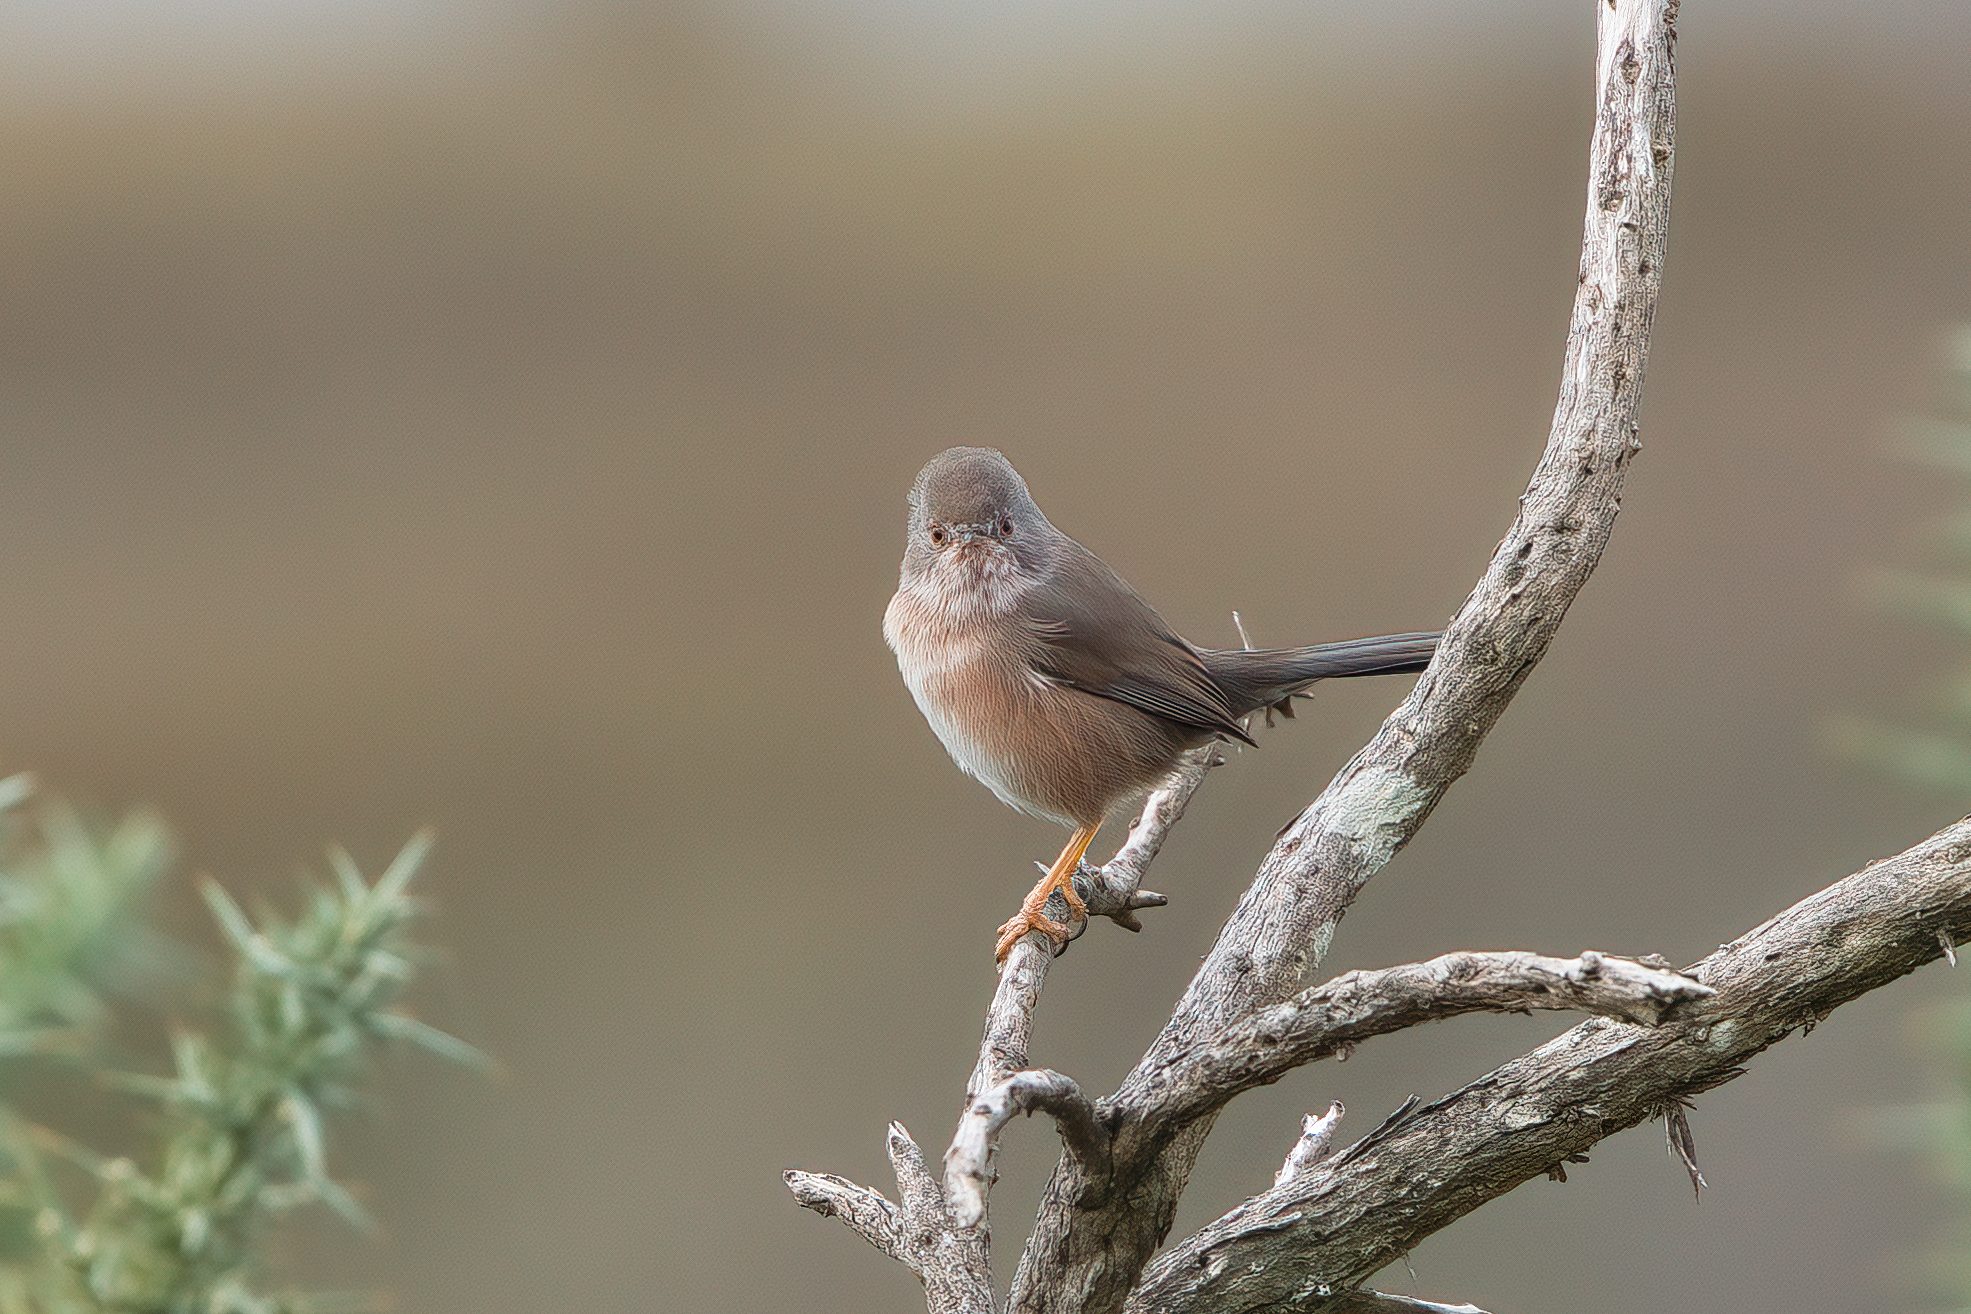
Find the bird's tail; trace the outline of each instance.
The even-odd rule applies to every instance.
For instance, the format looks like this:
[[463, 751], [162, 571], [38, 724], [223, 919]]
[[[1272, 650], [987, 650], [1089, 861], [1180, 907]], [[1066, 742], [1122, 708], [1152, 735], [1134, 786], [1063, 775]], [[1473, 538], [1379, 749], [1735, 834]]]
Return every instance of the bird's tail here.
[[1422, 670], [1432, 658], [1442, 634], [1432, 632], [1385, 635], [1289, 649], [1201, 650], [1201, 657], [1237, 716], [1269, 706], [1291, 716], [1290, 698], [1317, 681], [1330, 678], [1407, 673]]

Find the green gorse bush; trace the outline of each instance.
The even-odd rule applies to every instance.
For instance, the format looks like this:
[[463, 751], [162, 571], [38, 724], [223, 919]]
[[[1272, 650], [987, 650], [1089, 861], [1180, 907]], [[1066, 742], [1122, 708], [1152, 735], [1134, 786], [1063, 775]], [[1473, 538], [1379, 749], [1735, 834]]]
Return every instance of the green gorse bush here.
[[[155, 1146], [143, 1155], [103, 1157], [57, 1131], [10, 1114], [9, 1171], [0, 1190], [31, 1233], [0, 1274], [0, 1314], [266, 1314], [351, 1307], [365, 1302], [275, 1289], [263, 1252], [274, 1220], [308, 1206], [324, 1206], [361, 1227], [369, 1222], [352, 1195], [329, 1174], [331, 1115], [355, 1102], [362, 1077], [381, 1046], [400, 1041], [461, 1061], [478, 1062], [475, 1050], [403, 1012], [400, 1003], [422, 956], [409, 931], [420, 909], [407, 890], [429, 846], [420, 836], [372, 881], [343, 853], [332, 854], [329, 877], [306, 888], [298, 913], [249, 915], [215, 882], [202, 889], [235, 961], [222, 1019], [209, 1031], [179, 1030], [172, 1039], [169, 1074], [102, 1073], [118, 1096], [151, 1105]], [[46, 1052], [58, 1036], [75, 1052], [90, 1053], [87, 1034], [104, 1015], [103, 992], [131, 969], [129, 945], [145, 941], [137, 907], [169, 857], [161, 826], [141, 816], [97, 833], [60, 808], [37, 809], [31, 822], [18, 823], [25, 789], [11, 785], [17, 830], [0, 883], [7, 918], [0, 925], [0, 1025], [16, 1053]]]

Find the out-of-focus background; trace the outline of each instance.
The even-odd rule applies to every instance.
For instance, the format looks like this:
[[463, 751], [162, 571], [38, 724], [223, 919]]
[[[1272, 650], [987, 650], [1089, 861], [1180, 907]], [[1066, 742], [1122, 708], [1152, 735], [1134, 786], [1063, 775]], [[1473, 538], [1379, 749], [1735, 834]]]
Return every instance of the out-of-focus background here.
[[[908, 1310], [909, 1276], [790, 1202], [778, 1173], [796, 1164], [882, 1181], [881, 1128], [893, 1116], [934, 1144], [948, 1133], [991, 981], [990, 937], [1059, 840], [953, 770], [905, 696], [879, 634], [914, 469], [953, 441], [1006, 449], [1054, 520], [1099, 550], [1198, 641], [1297, 642], [1440, 623], [1476, 578], [1544, 439], [1574, 279], [1591, 105], [1587, 3], [912, 4], [894, 0], [20, 2], [0, 13], [0, 766], [108, 806], [154, 803], [177, 827], [187, 867], [278, 894], [335, 839], [376, 867], [421, 823], [440, 833], [426, 888], [448, 956], [421, 1011], [499, 1058], [496, 1078], [398, 1062], [336, 1150], [385, 1233], [300, 1228], [295, 1270], [427, 1311]], [[1955, 648], [1858, 604], [1856, 574], [1888, 560], [1946, 492], [1883, 452], [1893, 417], [1929, 404], [1941, 329], [1971, 312], [1971, 7], [1954, 3], [1737, 0], [1684, 6], [1675, 222], [1633, 487], [1606, 563], [1469, 777], [1346, 921], [1334, 968], [1402, 961], [1462, 946], [1659, 951], [1681, 962], [1965, 809], [1856, 770], [1819, 746], [1829, 716], [1906, 707]], [[1938, 1212], [1916, 1169], [1861, 1136], [1872, 1106], [1920, 1098], [1932, 1080], [1904, 1022], [1922, 1004], [1971, 987], [1940, 966], [1866, 999], [1698, 1103], [1693, 1122], [1711, 1189], [1698, 1204], [1653, 1127], [1616, 1137], [1563, 1184], [1531, 1183], [1421, 1247], [1391, 1285], [1499, 1309], [1878, 1309], [1902, 1304], [1907, 1248]], [[1147, 1041], [1268, 842], [1402, 692], [1389, 680], [1333, 688], [1210, 782], [1154, 873], [1173, 901], [1139, 938], [1095, 926], [1049, 983], [1034, 1053], [1100, 1089]], [[1549, 1019], [1473, 1019], [1392, 1039], [1243, 1099], [1221, 1123], [1177, 1224], [1191, 1228], [1267, 1182], [1304, 1111], [1341, 1097], [1359, 1134], [1406, 1094], [1437, 1095], [1565, 1025]], [[1042, 1127], [1014, 1129], [996, 1204], [1006, 1250], [1052, 1158]], [[189, 938], [210, 935], [183, 879], [166, 915]]]

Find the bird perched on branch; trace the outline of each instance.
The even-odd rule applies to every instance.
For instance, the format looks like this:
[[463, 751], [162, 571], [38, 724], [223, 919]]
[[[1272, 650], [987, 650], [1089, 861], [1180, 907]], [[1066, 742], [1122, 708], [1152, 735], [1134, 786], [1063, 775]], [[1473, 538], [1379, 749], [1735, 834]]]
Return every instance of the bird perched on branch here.
[[1055, 527], [1039, 509], [1015, 468], [996, 450], [957, 446], [932, 458], [912, 486], [899, 587], [886, 612], [883, 631], [920, 710], [958, 765], [1019, 811], [1072, 828], [1071, 837], [1054, 864], [999, 933], [995, 956], [1002, 962], [1022, 936], [1038, 930], [1059, 948], [1072, 932], [1043, 911], [1057, 888], [1076, 921], [1087, 917], [1072, 877], [1106, 815], [1162, 783], [1186, 751], [1217, 739], [1254, 742], [1239, 718], [1268, 707], [1290, 713], [1289, 700], [1320, 679], [1420, 671], [1430, 661], [1439, 633], [1405, 633], [1288, 649], [1208, 649], [1189, 644], [1095, 554]]

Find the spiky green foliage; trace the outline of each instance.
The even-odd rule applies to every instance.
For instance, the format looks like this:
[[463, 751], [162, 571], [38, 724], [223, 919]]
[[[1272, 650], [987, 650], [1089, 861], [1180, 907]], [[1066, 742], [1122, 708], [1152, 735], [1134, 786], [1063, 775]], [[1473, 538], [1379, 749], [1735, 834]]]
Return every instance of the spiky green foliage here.
[[[1941, 1202], [1932, 1234], [1915, 1254], [1915, 1282], [1927, 1307], [1971, 1314], [1971, 1003], [1959, 1000], [1913, 1019], [1912, 1032], [1920, 1052], [1932, 1059], [1942, 1079], [1942, 1095], [1932, 1103], [1870, 1110], [1868, 1124], [1875, 1139], [1907, 1153], [1931, 1181]], [[1946, 373], [1936, 414], [1903, 424], [1899, 445], [1905, 454], [1964, 484], [1967, 504], [1918, 531], [1922, 562], [1915, 568], [1879, 572], [1868, 583], [1877, 606], [1956, 637], [1971, 637], [1971, 325], [1957, 331], [1947, 345]], [[1916, 713], [1922, 724], [1849, 716], [1830, 722], [1827, 739], [1838, 752], [1909, 784], [1960, 802], [1971, 795], [1971, 665], [1920, 694]]]
[[[351, 1104], [369, 1061], [384, 1042], [407, 1042], [455, 1059], [477, 1060], [473, 1050], [397, 1007], [420, 958], [408, 930], [419, 909], [406, 890], [428, 847], [422, 837], [408, 845], [373, 883], [343, 854], [332, 855], [332, 878], [307, 890], [298, 915], [251, 917], [217, 885], [207, 882], [203, 892], [236, 961], [223, 1020], [209, 1031], [182, 1030], [173, 1037], [170, 1074], [111, 1074], [118, 1094], [153, 1110], [154, 1149], [142, 1155], [105, 1158], [54, 1130], [12, 1120], [12, 1168], [0, 1191], [32, 1209], [36, 1244], [27, 1258], [0, 1271], [0, 1314], [268, 1314], [349, 1304], [272, 1288], [263, 1253], [273, 1220], [305, 1206], [323, 1206], [362, 1226], [367, 1220], [353, 1196], [329, 1175], [328, 1139], [331, 1114]], [[98, 907], [103, 888], [97, 898], [46, 897], [37, 907], [64, 913], [30, 932], [32, 916], [20, 919], [21, 935], [46, 939], [43, 963], [69, 962], [51, 946], [80, 941], [81, 914], [65, 910]], [[47, 972], [33, 1018], [89, 1013], [87, 974]], [[127, 869], [103, 859], [122, 850], [112, 844], [93, 849], [98, 862], [71, 864], [68, 882], [86, 893], [95, 879]]]
[[[148, 813], [135, 813], [111, 824], [93, 822], [57, 802], [33, 799], [30, 778], [17, 774], [0, 780], [0, 1102], [25, 1076], [52, 1063], [81, 1064], [96, 1056], [110, 1015], [109, 996], [160, 980], [170, 957], [161, 941], [147, 932], [140, 919], [144, 901], [168, 865], [172, 846], [164, 827]], [[33, 1211], [17, 1186], [4, 1177], [11, 1156], [0, 1144], [0, 1263], [33, 1250]]]
[[160, 943], [145, 932], [139, 920], [142, 902], [170, 862], [171, 844], [163, 825], [149, 813], [135, 813], [111, 825], [92, 825], [70, 809], [49, 800], [30, 807], [31, 781], [23, 774], [0, 779], [0, 1081], [7, 1071], [6, 1059], [53, 1051], [75, 1052], [85, 1047], [106, 1019], [105, 992], [154, 977], [165, 955]]

